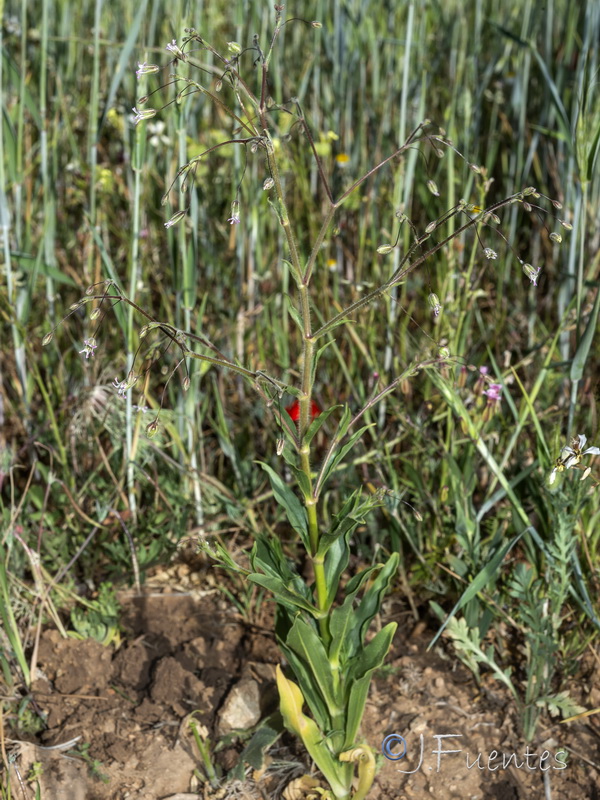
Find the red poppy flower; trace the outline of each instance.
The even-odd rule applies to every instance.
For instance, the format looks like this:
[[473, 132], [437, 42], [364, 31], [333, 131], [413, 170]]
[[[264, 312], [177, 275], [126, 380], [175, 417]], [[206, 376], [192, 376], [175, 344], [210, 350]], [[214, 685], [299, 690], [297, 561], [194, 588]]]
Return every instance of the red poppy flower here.
[[[298, 421], [300, 417], [300, 402], [296, 399], [292, 404], [286, 407], [286, 411], [294, 422]], [[311, 419], [313, 419], [321, 413], [321, 410], [318, 404], [313, 400], [311, 403]]]

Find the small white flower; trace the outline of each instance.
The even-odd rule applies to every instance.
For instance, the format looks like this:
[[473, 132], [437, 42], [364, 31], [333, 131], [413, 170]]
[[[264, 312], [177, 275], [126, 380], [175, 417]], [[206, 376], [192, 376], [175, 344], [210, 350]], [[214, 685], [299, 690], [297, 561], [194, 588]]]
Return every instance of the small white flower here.
[[139, 110], [135, 107], [133, 107], [132, 110], [134, 114], [134, 124], [136, 125], [143, 121], [153, 118], [158, 113], [157, 109], [153, 109], [151, 108]]
[[434, 317], [438, 317], [442, 310], [442, 306], [436, 293], [430, 293], [428, 297], [428, 302], [432, 310]]
[[236, 198], [231, 204], [231, 217], [227, 221], [232, 225], [236, 225], [240, 223], [240, 202]]
[[541, 267], [534, 267], [530, 264], [521, 262], [523, 271], [530, 280], [532, 285], [537, 287], [537, 281], [539, 277], [541, 271]]
[[178, 59], [185, 61], [187, 60], [187, 56], [179, 47], [175, 39], [173, 39], [171, 43], [167, 45], [165, 49], [170, 52]]
[[118, 378], [115, 378], [112, 385], [117, 391], [118, 396], [125, 398], [126, 392], [128, 388], [127, 381], [119, 381]]
[[98, 345], [94, 337], [84, 340], [84, 348], [78, 352], [85, 355], [86, 360], [95, 355], [95, 351]]
[[136, 75], [138, 79], [145, 75], [153, 74], [159, 72], [159, 65], [148, 64], [144, 62], [145, 63], [138, 63], [138, 68], [136, 71]]

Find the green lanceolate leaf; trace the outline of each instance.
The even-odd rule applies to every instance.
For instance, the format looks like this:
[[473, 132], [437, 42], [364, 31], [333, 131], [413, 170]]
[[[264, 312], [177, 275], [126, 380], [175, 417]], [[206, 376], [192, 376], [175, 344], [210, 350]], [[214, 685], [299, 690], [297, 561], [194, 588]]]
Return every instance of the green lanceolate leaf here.
[[348, 499], [338, 514], [334, 516], [333, 523], [328, 531], [323, 534], [319, 543], [317, 555], [324, 556], [338, 537], [345, 536], [348, 531], [354, 531], [359, 524], [363, 523], [367, 514], [373, 509], [380, 506], [381, 502], [370, 497], [365, 500], [362, 497], [362, 489], [357, 489]]
[[578, 381], [582, 379], [594, 336], [596, 332], [598, 319], [600, 308], [600, 291], [597, 292], [594, 304], [585, 331], [580, 341], [571, 366], [570, 375], [571, 381]]
[[277, 602], [282, 604], [291, 609], [301, 609], [308, 612], [315, 618], [319, 618], [323, 614], [309, 602], [291, 586], [287, 586], [284, 581], [278, 578], [258, 573], [254, 573], [247, 576], [250, 581], [267, 589], [272, 593]]
[[300, 537], [306, 550], [310, 553], [310, 545], [308, 533], [308, 528], [306, 512], [300, 501], [293, 492], [291, 488], [286, 485], [281, 477], [268, 465], [263, 462], [258, 462], [268, 475], [275, 498], [280, 505], [284, 508], [288, 520], [293, 528]]
[[359, 488], [349, 497], [340, 511], [335, 517], [331, 529], [322, 536], [317, 555], [324, 558], [324, 566], [327, 589], [327, 608], [331, 607], [336, 597], [341, 576], [348, 564], [350, 555], [349, 544], [349, 538], [358, 523], [363, 519], [364, 513], [370, 509], [370, 500], [361, 501], [361, 491]]
[[324, 737], [315, 722], [302, 712], [304, 698], [300, 689], [293, 681], [287, 679], [278, 664], [277, 669], [277, 683], [280, 699], [280, 709], [285, 723], [288, 728], [299, 736], [310, 755], [327, 780], [336, 797], [345, 797], [349, 795], [351, 782], [352, 770], [336, 760], [324, 742]]
[[361, 428], [352, 435], [344, 445], [335, 450], [331, 456], [323, 465], [319, 474], [317, 483], [319, 488], [319, 494], [327, 481], [331, 473], [353, 447], [367, 429], [373, 426], [376, 423], [372, 423]]
[[282, 648], [295, 673], [311, 711], [322, 729], [331, 731], [332, 725], [332, 715], [339, 715], [343, 710], [343, 701], [338, 687], [337, 693], [334, 684], [334, 673], [321, 639], [315, 629], [300, 617], [297, 617]]
[[304, 323], [301, 315], [299, 311], [296, 307], [294, 303], [292, 298], [287, 294], [285, 294], [285, 298], [287, 302], [287, 308], [288, 312], [296, 324], [300, 332], [303, 333], [304, 329]]
[[484, 589], [499, 568], [501, 563], [512, 548], [521, 538], [525, 532], [530, 529], [525, 529], [497, 551], [484, 567], [472, 581], [452, 610], [443, 624], [429, 645], [427, 650], [431, 649], [446, 627], [448, 623], [456, 614], [461, 609], [478, 593]]
[[238, 780], [243, 780], [243, 775], [244, 765], [248, 764], [256, 770], [265, 769], [265, 764], [267, 751], [281, 735], [282, 731], [280, 713], [276, 712], [262, 721], [250, 740], [241, 753], [239, 764], [243, 768]]
[[369, 687], [374, 670], [382, 665], [389, 650], [398, 624], [392, 621], [379, 631], [350, 666], [348, 674], [347, 685], [351, 686], [348, 698], [345, 747], [351, 746], [355, 741], [363, 714]]
[[586, 166], [585, 176], [588, 181], [591, 181], [596, 169], [596, 162], [598, 158], [598, 154], [600, 153], [600, 124], [598, 124], [595, 134], [592, 139], [588, 153], [588, 156]]
[[311, 382], [311, 387], [314, 383], [316, 378], [316, 373], [319, 362], [321, 357], [327, 348], [331, 345], [335, 343], [335, 339], [330, 339], [327, 343], [318, 349], [313, 359], [310, 378]]
[[329, 548], [325, 556], [324, 563], [324, 567], [327, 590], [327, 608], [330, 608], [334, 601], [338, 591], [340, 579], [349, 562], [350, 554], [349, 540], [351, 532], [349, 528], [344, 534], [336, 538]]
[[[381, 569], [377, 577], [368, 588], [354, 614], [354, 623], [349, 632], [351, 647], [357, 650], [362, 646], [369, 624], [379, 611], [384, 596], [390, 584], [398, 569], [399, 557], [398, 553], [393, 553], [385, 565], [380, 565]], [[349, 591], [354, 588], [351, 581], [349, 585]]]
[[265, 535], [257, 534], [250, 556], [252, 568], [257, 572], [263, 572], [268, 575], [275, 577], [280, 577], [286, 582], [294, 580], [299, 574], [293, 569], [290, 561], [283, 552], [280, 540], [275, 537], [270, 538]]
[[351, 627], [355, 625], [354, 604], [357, 594], [369, 577], [379, 567], [375, 566], [364, 570], [350, 581], [346, 588], [346, 596], [343, 603], [331, 612], [329, 631], [331, 636], [331, 643], [329, 649], [329, 660], [333, 663], [343, 662], [356, 655], [357, 650], [351, 646], [356, 643], [349, 634]]
[[[303, 495], [308, 498], [311, 494], [311, 486], [308, 476], [297, 466], [298, 462], [298, 457], [295, 448], [297, 445], [291, 438], [284, 427], [284, 434], [286, 434], [286, 439], [292, 444], [292, 448], [285, 446], [281, 454], [292, 472]], [[290, 424], [295, 427], [295, 423], [290, 419]]]
[[[310, 588], [296, 570], [294, 562], [287, 558], [283, 552], [279, 539], [259, 534], [250, 554], [251, 566], [255, 573], [261, 574], [281, 581], [286, 588], [298, 595], [312, 608], [312, 593]], [[293, 610], [297, 613], [297, 602]]]
[[304, 444], [308, 444], [326, 421], [333, 411], [339, 408], [341, 406], [332, 406], [321, 413], [320, 412], [311, 423], [308, 428], [304, 438]]

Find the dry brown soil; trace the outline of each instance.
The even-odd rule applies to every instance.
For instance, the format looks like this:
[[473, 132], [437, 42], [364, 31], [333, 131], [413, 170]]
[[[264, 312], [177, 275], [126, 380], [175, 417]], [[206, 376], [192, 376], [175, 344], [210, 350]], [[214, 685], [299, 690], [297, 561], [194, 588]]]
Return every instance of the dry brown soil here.
[[[48, 716], [44, 733], [8, 742], [20, 775], [25, 778], [34, 762], [41, 763], [42, 800], [194, 800], [198, 798], [280, 798], [287, 784], [307, 771], [302, 751], [286, 732], [268, 752], [270, 766], [262, 775], [247, 768], [244, 778], [211, 790], [193, 774], [204, 771], [186, 719], [193, 710], [215, 740], [221, 710], [230, 691], [243, 679], [257, 682], [264, 715], [274, 706], [273, 673], [280, 658], [266, 618], [249, 625], [215, 589], [200, 588], [182, 578], [175, 593], [173, 575], [161, 583], [149, 583], [142, 597], [121, 596], [123, 633], [119, 644], [106, 647], [93, 640], [63, 639], [56, 630], [45, 630], [40, 641], [33, 695], [39, 712]], [[384, 760], [370, 797], [385, 800], [457, 798], [464, 800], [576, 800], [600, 798], [600, 715], [565, 725], [548, 723], [531, 746], [527, 762], [513, 703], [497, 681], [486, 680], [479, 687], [446, 647], [427, 652], [432, 633], [416, 623], [399, 599], [388, 600], [380, 622], [396, 619], [400, 623], [388, 666], [374, 680], [363, 728], [364, 739], [378, 750], [387, 734], [402, 734], [407, 744], [407, 757], [397, 762]], [[593, 688], [594, 671], [590, 670], [587, 684], [573, 687], [588, 707], [600, 706], [599, 690]], [[243, 744], [234, 742], [213, 756], [226, 771], [236, 763]], [[503, 769], [501, 756], [488, 758], [494, 750], [505, 755], [516, 754], [510, 765]], [[568, 766], [559, 770], [561, 755], [561, 747], [569, 751]], [[89, 744], [87, 762], [75, 754], [82, 744]], [[102, 778], [95, 775], [88, 762], [95, 759]], [[79, 737], [71, 746], [55, 747]], [[436, 750], [460, 752], [436, 754]]]

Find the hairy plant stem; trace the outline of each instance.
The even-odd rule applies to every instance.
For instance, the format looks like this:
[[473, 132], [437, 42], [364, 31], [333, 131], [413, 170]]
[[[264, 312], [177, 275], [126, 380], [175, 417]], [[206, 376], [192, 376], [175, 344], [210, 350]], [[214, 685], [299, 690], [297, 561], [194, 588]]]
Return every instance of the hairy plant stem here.
[[[294, 277], [298, 286], [300, 298], [300, 311], [303, 324], [302, 393], [299, 398], [300, 412], [298, 431], [301, 468], [307, 479], [309, 491], [304, 497], [308, 521], [310, 551], [308, 554], [313, 564], [318, 608], [323, 612], [319, 625], [321, 635], [325, 643], [329, 642], [328, 605], [328, 593], [323, 558], [317, 556], [320, 538], [317, 503], [313, 488], [310, 454], [310, 443], [305, 441], [305, 436], [309, 426], [312, 401], [312, 384], [311, 380], [314, 355], [314, 343], [312, 335], [308, 286], [310, 278], [310, 272], [308, 267], [303, 277], [299, 252], [292, 230], [272, 140], [265, 128], [267, 158], [278, 201], [278, 212], [290, 253], [290, 260]], [[333, 206], [320, 232], [320, 238], [314, 248], [309, 261], [311, 268], [322, 240], [335, 210]]]

